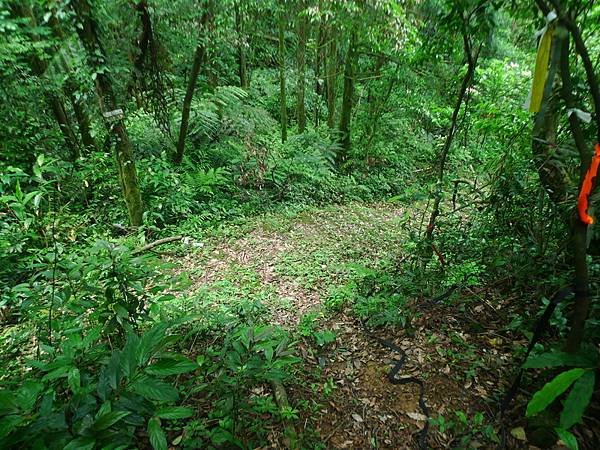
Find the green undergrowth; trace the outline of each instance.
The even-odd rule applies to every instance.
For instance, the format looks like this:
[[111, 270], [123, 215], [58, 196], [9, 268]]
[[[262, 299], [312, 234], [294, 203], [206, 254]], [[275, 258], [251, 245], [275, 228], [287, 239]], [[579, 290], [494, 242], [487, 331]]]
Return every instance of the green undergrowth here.
[[[446, 200], [436, 243], [443, 258], [423, 252], [422, 231], [424, 201], [416, 188], [379, 203], [354, 202], [321, 206], [308, 202], [272, 207], [264, 205], [213, 216], [219, 225], [210, 226], [192, 214], [178, 226], [161, 227], [149, 220], [138, 232], [119, 238], [110, 232], [76, 235], [84, 220], [67, 213], [59, 223], [54, 214], [41, 215], [33, 200], [39, 192], [41, 203], [53, 195], [43, 176], [53, 168], [41, 159], [29, 200], [17, 192], [11, 202], [21, 221], [5, 229], [5, 242], [18, 264], [20, 281], [2, 294], [13, 320], [3, 331], [2, 363], [8, 370], [3, 374], [0, 401], [0, 433], [17, 448], [25, 435], [43, 446], [50, 437], [57, 447], [77, 448], [116, 442], [125, 446], [137, 439], [162, 449], [165, 443], [189, 442], [189, 447], [220, 448], [227, 445], [250, 449], [272, 440], [285, 441], [282, 424], [316, 407], [303, 401], [283, 409], [275, 402], [271, 382], [304, 383], [295, 349], [297, 341], [303, 340], [315, 355], [336, 343], [336, 332], [327, 328], [327, 320], [344, 311], [373, 328], [386, 327], [412, 334], [414, 321], [422, 315], [419, 303], [459, 286], [443, 303], [459, 310], [477, 299], [460, 294], [467, 288], [479, 288], [495, 278], [507, 277], [527, 259], [538, 258], [542, 263], [531, 272], [545, 270], [549, 264], [542, 254], [553, 249], [541, 236], [518, 233], [498, 238], [493, 210], [468, 209], [464, 214], [454, 214]], [[473, 380], [485, 365], [476, 348], [451, 330], [441, 330], [452, 342], [438, 355], [465, 369], [456, 381]], [[162, 261], [150, 252], [136, 255], [132, 250], [153, 239], [172, 234], [184, 235], [185, 242], [168, 244], [155, 250], [165, 255]], [[511, 311], [506, 330], [524, 334], [534, 314], [523, 317], [519, 311]], [[20, 226], [25, 223], [30, 243], [28, 254], [19, 246]], [[316, 373], [320, 392], [332, 392], [336, 384]], [[560, 313], [553, 323], [562, 333], [566, 324]], [[306, 445], [319, 441], [308, 429]], [[26, 174], [17, 173], [9, 182], [18, 179], [27, 182]], [[148, 341], [145, 349], [133, 351], [132, 346]], [[564, 281], [558, 278], [547, 281], [551, 287]]]

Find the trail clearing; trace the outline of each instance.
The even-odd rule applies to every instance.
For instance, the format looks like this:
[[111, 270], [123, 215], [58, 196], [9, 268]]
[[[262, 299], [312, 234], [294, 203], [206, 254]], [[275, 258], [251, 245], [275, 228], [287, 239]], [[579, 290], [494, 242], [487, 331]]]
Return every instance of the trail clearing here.
[[[386, 378], [393, 362], [400, 356], [367, 336], [362, 328], [351, 298], [345, 298], [344, 290], [354, 282], [355, 267], [377, 268], [382, 261], [396, 261], [398, 273], [402, 273], [405, 256], [403, 244], [408, 232], [418, 229], [421, 219], [418, 211], [412, 211], [390, 204], [354, 204], [304, 211], [299, 213], [266, 216], [251, 229], [239, 228], [207, 240], [202, 249], [177, 260], [178, 270], [190, 273], [192, 298], [215, 310], [225, 303], [257, 301], [267, 309], [269, 323], [287, 328], [299, 337], [298, 349], [303, 361], [302, 378], [287, 387], [292, 404], [308, 400], [319, 405], [314, 414], [305, 414], [295, 422], [299, 434], [310, 427], [330, 448], [415, 448], [416, 436], [427, 421], [418, 405], [418, 389], [416, 385], [393, 386]], [[407, 353], [407, 362], [399, 376], [413, 376], [425, 380], [425, 400], [432, 416], [453, 415], [454, 411], [487, 410], [493, 415], [488, 403], [499, 394], [501, 388], [498, 384], [502, 369], [510, 366], [510, 349], [503, 344], [507, 341], [496, 331], [500, 316], [497, 306], [449, 307], [424, 303], [425, 295], [417, 295], [407, 300], [408, 313], [406, 327], [383, 327], [376, 330], [377, 335], [392, 341]], [[433, 430], [429, 437], [430, 446], [445, 447], [449, 442], [443, 433]], [[470, 290], [469, 295], [484, 297], [489, 294], [484, 287]], [[332, 342], [323, 343], [313, 337], [333, 333]], [[274, 433], [274, 446], [284, 445]]]

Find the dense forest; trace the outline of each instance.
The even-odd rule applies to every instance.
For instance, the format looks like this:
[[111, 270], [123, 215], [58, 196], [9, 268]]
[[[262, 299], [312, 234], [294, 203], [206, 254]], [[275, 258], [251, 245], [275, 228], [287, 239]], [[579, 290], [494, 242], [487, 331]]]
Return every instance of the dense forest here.
[[589, 0], [0, 0], [0, 449], [251, 449], [600, 448], [600, 235], [595, 226], [596, 177], [600, 164], [600, 4]]

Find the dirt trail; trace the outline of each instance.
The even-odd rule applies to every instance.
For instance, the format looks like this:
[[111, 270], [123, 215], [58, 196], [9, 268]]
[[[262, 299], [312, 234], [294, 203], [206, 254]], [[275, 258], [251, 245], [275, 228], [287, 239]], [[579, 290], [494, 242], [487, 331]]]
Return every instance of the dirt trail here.
[[[259, 223], [257, 227], [245, 236], [229, 242], [219, 242], [202, 254], [192, 253], [176, 262], [182, 270], [192, 274], [193, 290], [220, 281], [232, 279], [232, 272], [239, 268], [253, 270], [259, 277], [262, 284], [271, 288], [282, 302], [278, 305], [272, 305], [272, 323], [290, 328], [297, 325], [302, 315], [320, 308], [328, 286], [336, 283], [338, 267], [329, 267], [338, 263], [352, 261], [347, 256], [356, 250], [354, 240], [363, 240], [369, 245], [357, 248], [371, 257], [375, 257], [383, 249], [372, 250], [378, 243], [377, 238], [379, 233], [389, 233], [389, 229], [397, 219], [403, 217], [404, 211], [386, 204], [379, 204], [368, 207], [355, 205], [348, 207], [341, 206], [327, 209], [300, 213], [287, 224], [276, 223], [270, 226], [268, 222]], [[291, 274], [285, 268], [290, 264], [296, 268], [320, 271], [320, 276], [307, 285], [305, 273]], [[331, 254], [314, 255], [324, 250]], [[386, 247], [386, 253], [394, 250]]]
[[[426, 420], [418, 406], [418, 388], [414, 385], [391, 385], [385, 377], [397, 355], [365, 335], [356, 318], [349, 311], [320, 315], [323, 303], [331, 288], [344, 282], [343, 264], [355, 261], [376, 263], [399, 252], [408, 227], [417, 227], [420, 218], [388, 205], [351, 205], [303, 213], [294, 217], [262, 221], [254, 230], [241, 238], [212, 244], [200, 253], [194, 253], [179, 261], [181, 270], [190, 272], [194, 290], [219, 287], [222, 282], [244, 285], [243, 274], [254, 274], [257, 288], [268, 293], [266, 303], [273, 323], [292, 330], [298, 327], [303, 315], [314, 311], [316, 318], [322, 317], [320, 327], [335, 331], [335, 342], [322, 348], [306, 339], [298, 346], [304, 361], [304, 380], [288, 389], [292, 405], [306, 400], [318, 402], [321, 406], [314, 412], [303, 412], [296, 424], [298, 432], [314, 429], [329, 448], [416, 448], [416, 437]], [[433, 416], [450, 414], [454, 409], [468, 410], [473, 405], [483, 406], [498, 378], [478, 370], [465, 381], [464, 366], [475, 362], [453, 361], [444, 351], [452, 346], [448, 331], [442, 332], [439, 325], [446, 319], [450, 330], [454, 327], [466, 346], [473, 348], [474, 336], [462, 332], [464, 326], [451, 317], [444, 319], [438, 309], [413, 318], [411, 336], [400, 330], [382, 336], [392, 340], [407, 353], [407, 362], [401, 374], [426, 379], [426, 402]], [[507, 355], [488, 344], [487, 357], [492, 371], [506, 361]], [[430, 446], [444, 448], [451, 437], [432, 431], [429, 440]]]

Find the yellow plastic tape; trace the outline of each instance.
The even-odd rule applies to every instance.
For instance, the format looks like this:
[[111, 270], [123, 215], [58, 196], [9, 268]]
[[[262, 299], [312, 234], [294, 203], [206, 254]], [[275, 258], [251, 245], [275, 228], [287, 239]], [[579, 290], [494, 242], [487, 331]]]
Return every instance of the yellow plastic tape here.
[[537, 113], [540, 109], [548, 73], [549, 59], [554, 29], [549, 27], [543, 34], [540, 41], [536, 58], [535, 69], [533, 79], [529, 109], [530, 112]]

